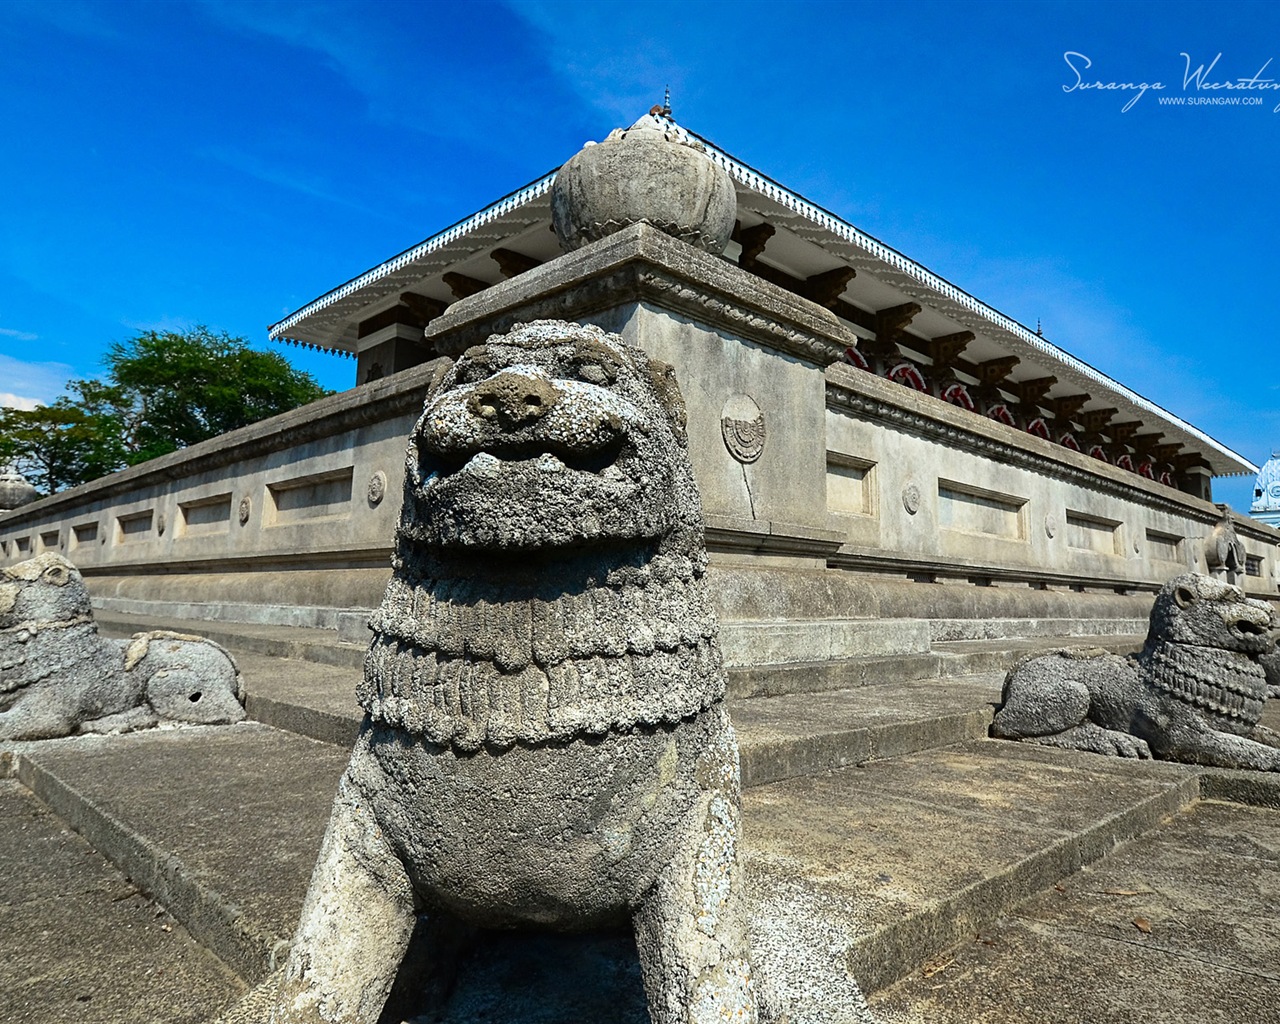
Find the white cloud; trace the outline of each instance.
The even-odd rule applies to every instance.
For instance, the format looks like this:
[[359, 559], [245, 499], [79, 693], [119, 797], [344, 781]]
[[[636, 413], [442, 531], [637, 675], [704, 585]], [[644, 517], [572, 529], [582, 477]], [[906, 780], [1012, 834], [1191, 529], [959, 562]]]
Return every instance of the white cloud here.
[[30, 408], [29, 403], [47, 404], [63, 393], [66, 383], [77, 375], [72, 367], [63, 363], [25, 361], [0, 353], [0, 390], [0, 404], [21, 408]]
[[39, 336], [34, 333], [22, 331], [10, 328], [0, 328], [0, 337], [6, 337], [21, 341], [33, 341], [37, 340]]
[[5, 392], [0, 392], [0, 407], [10, 408], [29, 411], [45, 404], [37, 399]]

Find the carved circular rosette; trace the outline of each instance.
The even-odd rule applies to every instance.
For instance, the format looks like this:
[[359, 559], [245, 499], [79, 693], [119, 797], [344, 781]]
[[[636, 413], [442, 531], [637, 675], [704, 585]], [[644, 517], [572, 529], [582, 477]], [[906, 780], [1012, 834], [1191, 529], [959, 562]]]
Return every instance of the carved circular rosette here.
[[1058, 528], [1058, 522], [1056, 516], [1051, 512], [1045, 515], [1044, 522], [1044, 529], [1047, 537], [1052, 539], [1056, 535]]
[[903, 488], [902, 495], [902, 500], [904, 508], [908, 514], [914, 516], [919, 510], [921, 502], [921, 492], [916, 484], [910, 483]]
[[252, 503], [250, 497], [246, 495], [241, 500], [239, 504], [238, 513], [239, 521], [242, 527], [247, 524], [249, 520], [252, 508]]
[[380, 470], [372, 475], [368, 481], [366, 494], [369, 505], [375, 507], [380, 504], [386, 494], [387, 478], [385, 473]]
[[735, 394], [726, 401], [722, 410], [721, 423], [723, 440], [728, 451], [733, 458], [741, 463], [748, 464], [757, 461], [763, 452], [767, 438], [763, 413], [751, 397], [744, 394]]

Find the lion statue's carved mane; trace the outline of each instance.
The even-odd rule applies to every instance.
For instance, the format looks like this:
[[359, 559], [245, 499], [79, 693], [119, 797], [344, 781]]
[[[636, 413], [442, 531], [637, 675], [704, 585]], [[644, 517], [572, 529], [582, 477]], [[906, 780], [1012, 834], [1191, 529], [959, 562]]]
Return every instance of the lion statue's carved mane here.
[[992, 736], [1130, 757], [1154, 757], [1212, 766], [1280, 770], [1280, 735], [1258, 723], [1268, 692], [1266, 674], [1259, 659], [1273, 650], [1270, 609], [1263, 602], [1247, 599], [1237, 587], [1207, 576], [1191, 573], [1174, 578], [1162, 587], [1151, 611], [1149, 633], [1142, 651], [1125, 658], [1103, 652], [1062, 650], [1021, 660], [1006, 677], [1002, 702], [992, 727]]

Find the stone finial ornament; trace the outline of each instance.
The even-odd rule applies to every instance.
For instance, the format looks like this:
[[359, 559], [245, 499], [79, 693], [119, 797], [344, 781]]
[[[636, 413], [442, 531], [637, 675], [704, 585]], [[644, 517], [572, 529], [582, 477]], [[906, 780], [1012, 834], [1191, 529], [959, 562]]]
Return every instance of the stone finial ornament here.
[[93, 621], [88, 592], [76, 567], [57, 553], [48, 552], [0, 571], [0, 740], [37, 740], [83, 733], [123, 732], [153, 726], [161, 720], [205, 724], [231, 723], [244, 719], [244, 688], [234, 661], [222, 647], [204, 638], [162, 631], [141, 633], [126, 641], [101, 638]]
[[37, 500], [40, 496], [38, 490], [12, 467], [0, 471], [0, 512], [9, 511]]
[[376, 615], [359, 700], [368, 713], [340, 786], [275, 1008], [273, 1022], [371, 1022], [377, 1020], [416, 927], [428, 947], [414, 962], [442, 963], [450, 947], [473, 927], [573, 930], [631, 921], [654, 1024], [756, 1020], [739, 857], [739, 765], [735, 735], [722, 705], [725, 682], [707, 587], [701, 510], [684, 437], [685, 410], [670, 368], [595, 327], [542, 320], [470, 348], [432, 388], [408, 444], [405, 488], [390, 585]]
[[1009, 673], [991, 731], [992, 736], [1129, 757], [1153, 757], [1219, 767], [1280, 770], [1280, 735], [1258, 724], [1269, 686], [1261, 659], [1274, 650], [1271, 611], [1264, 602], [1247, 599], [1237, 587], [1203, 575], [1191, 573], [1175, 577], [1160, 590], [1152, 609], [1148, 637], [1141, 652], [1125, 657], [1098, 651], [1060, 651], [1019, 661]]
[[566, 253], [640, 221], [702, 249], [718, 254], [723, 251], [733, 230], [736, 214], [736, 192], [729, 173], [710, 159], [701, 143], [680, 129], [669, 117], [648, 114], [626, 129], [616, 129], [600, 144], [589, 143], [560, 169], [551, 191], [553, 227]]

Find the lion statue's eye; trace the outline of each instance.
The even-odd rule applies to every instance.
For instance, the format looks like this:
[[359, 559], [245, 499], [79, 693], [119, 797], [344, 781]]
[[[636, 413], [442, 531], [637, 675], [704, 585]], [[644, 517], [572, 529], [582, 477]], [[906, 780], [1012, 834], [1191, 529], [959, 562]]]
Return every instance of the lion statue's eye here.
[[577, 374], [580, 379], [586, 382], [598, 385], [605, 385], [612, 384], [616, 379], [616, 368], [609, 363], [602, 361], [581, 362], [577, 367]]
[[469, 361], [465, 362], [460, 361], [456, 368], [456, 374], [455, 378], [458, 385], [467, 385], [476, 383], [490, 376], [490, 368], [486, 363]]

